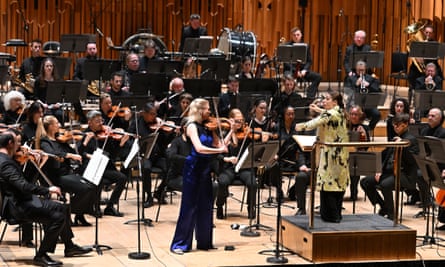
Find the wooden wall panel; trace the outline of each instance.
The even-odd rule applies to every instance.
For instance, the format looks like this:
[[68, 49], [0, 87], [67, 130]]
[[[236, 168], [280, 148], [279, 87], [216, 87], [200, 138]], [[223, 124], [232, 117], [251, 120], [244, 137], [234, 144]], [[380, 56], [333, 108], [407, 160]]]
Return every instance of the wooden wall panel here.
[[[219, 34], [225, 28], [233, 29], [237, 24], [243, 25], [244, 31], [251, 31], [256, 35], [258, 43], [257, 54], [267, 53], [271, 58], [282, 37], [289, 41], [289, 30], [296, 25], [303, 28], [304, 40], [310, 44], [314, 62], [313, 69], [321, 73], [325, 80], [336, 81], [345, 74], [338, 75], [339, 50], [343, 54], [346, 46], [352, 42], [352, 34], [355, 30], [362, 29], [368, 33], [368, 43], [377, 34], [377, 49], [385, 51], [385, 67], [377, 72], [384, 82], [390, 82], [388, 76], [390, 69], [390, 54], [397, 50], [406, 51], [406, 41], [409, 37], [402, 30], [416, 19], [427, 18], [431, 20], [436, 30], [436, 39], [443, 42], [445, 33], [444, 17], [445, 11], [444, 0], [411, 0], [409, 8], [406, 0], [308, 0], [307, 8], [303, 9], [296, 0], [110, 0], [48, 0], [44, 1], [24, 0], [0, 1], [0, 44], [10, 39], [23, 39], [28, 42], [36, 37], [44, 41], [61, 39], [59, 35], [73, 33], [96, 33], [100, 55], [105, 58], [118, 58], [120, 54], [107, 48], [105, 38], [97, 34], [96, 27], [106, 36], [110, 36], [115, 44], [119, 45], [140, 29], [151, 29], [153, 33], [163, 36], [163, 40], [169, 50], [178, 50], [182, 27], [188, 23], [188, 18], [191, 13], [201, 14], [203, 24], [208, 28], [209, 34], [215, 37], [213, 44], [217, 48]], [[0, 52], [16, 53], [19, 65], [23, 58], [29, 56], [29, 49], [25, 47], [14, 49], [10, 47], [1, 47]]]

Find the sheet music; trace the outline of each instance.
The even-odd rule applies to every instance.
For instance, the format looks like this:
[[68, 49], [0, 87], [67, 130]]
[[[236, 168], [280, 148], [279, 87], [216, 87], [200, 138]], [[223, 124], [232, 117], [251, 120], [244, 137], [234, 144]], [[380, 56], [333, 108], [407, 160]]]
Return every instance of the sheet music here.
[[132, 160], [136, 155], [138, 153], [139, 149], [138, 139], [134, 139], [136, 140], [134, 141], [130, 151], [127, 157], [124, 162], [124, 167], [127, 169]]
[[103, 154], [103, 150], [98, 148], [94, 151], [92, 156], [82, 176], [84, 178], [97, 186], [98, 186], [101, 180], [106, 167], [108, 163], [109, 159], [106, 155]]
[[235, 167], [235, 173], [238, 173], [241, 167], [247, 158], [247, 157], [249, 153], [249, 149], [246, 149], [241, 156], [237, 163]]
[[316, 142], [317, 138], [317, 136], [301, 135], [292, 135], [293, 138], [298, 144], [303, 151], [311, 151], [312, 149], [313, 144]]

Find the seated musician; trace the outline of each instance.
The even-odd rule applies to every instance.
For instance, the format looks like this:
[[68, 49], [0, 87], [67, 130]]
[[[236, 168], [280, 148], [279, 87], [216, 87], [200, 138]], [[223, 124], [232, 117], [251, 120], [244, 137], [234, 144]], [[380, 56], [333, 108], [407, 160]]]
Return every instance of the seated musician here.
[[42, 62], [41, 70], [39, 75], [35, 81], [34, 88], [35, 100], [40, 100], [43, 104], [45, 110], [50, 109], [48, 113], [53, 115], [58, 118], [59, 122], [63, 123], [63, 111], [59, 103], [51, 103], [51, 105], [47, 105], [47, 98], [48, 82], [59, 80], [59, 77], [57, 73], [55, 68], [55, 64], [52, 58], [45, 58]]
[[[82, 155], [82, 166], [80, 172], [83, 173], [87, 166], [93, 154], [96, 149], [102, 149], [108, 154], [109, 160], [102, 177], [99, 187], [108, 186], [115, 183], [115, 187], [112, 193], [104, 211], [104, 215], [123, 217], [123, 214], [113, 207], [118, 203], [118, 202], [127, 182], [127, 176], [117, 170], [115, 166], [115, 161], [117, 157], [128, 154], [129, 144], [127, 141], [129, 139], [129, 135], [120, 135], [116, 138], [110, 133], [111, 129], [103, 124], [103, 120], [100, 111], [91, 111], [87, 113], [88, 127], [84, 132], [85, 134], [78, 146], [79, 155]], [[101, 190], [98, 191], [100, 195]]]
[[274, 113], [279, 114], [284, 109], [290, 105], [295, 104], [297, 103], [295, 102], [300, 102], [301, 104], [302, 99], [301, 95], [298, 94], [295, 89], [296, 84], [295, 80], [292, 75], [285, 75], [283, 85], [284, 83], [284, 85], [279, 97], [274, 98], [273, 101], [272, 105]]
[[[364, 142], [370, 141], [369, 127], [363, 123], [364, 119], [364, 113], [361, 107], [357, 105], [350, 106], [348, 113], [348, 128], [349, 132], [357, 133], [357, 140], [353, 140], [352, 136], [350, 137], [350, 141], [353, 142], [363, 141]], [[353, 173], [350, 173], [350, 181], [351, 179], [350, 188], [350, 199], [354, 201], [357, 200], [358, 190], [358, 183], [360, 179], [360, 176], [354, 176]], [[359, 148], [358, 151], [366, 151], [366, 148]]]
[[101, 93], [99, 101], [100, 112], [105, 125], [112, 125], [113, 128], [123, 129], [125, 132], [128, 128], [130, 119], [132, 115], [130, 109], [127, 107], [120, 107], [112, 105], [112, 100], [110, 95], [106, 93]]
[[[167, 163], [165, 151], [167, 146], [172, 139], [173, 129], [172, 127], [163, 128], [163, 122], [157, 115], [157, 111], [155, 107], [152, 103], [147, 103], [137, 121], [133, 120], [130, 124], [128, 132], [137, 134], [142, 138], [141, 145], [142, 146], [143, 139], [151, 134], [159, 134], [157, 141], [154, 146], [149, 157], [144, 159], [142, 172], [143, 180], [143, 193], [144, 207], [147, 208], [153, 206], [153, 197], [157, 199], [159, 203], [166, 204], [164, 191], [167, 184], [167, 179], [165, 179], [167, 171]], [[162, 179], [161, 183], [155, 191], [152, 197], [151, 193], [152, 185], [151, 173], [153, 167], [158, 167], [161, 171], [158, 178]], [[142, 147], [141, 152], [145, 152], [146, 147]]]
[[157, 61], [162, 61], [163, 59], [158, 54], [158, 50], [155, 42], [151, 39], [148, 39], [144, 44], [144, 55], [141, 59], [140, 65], [140, 69], [149, 73], [150, 73], [154, 72], [150, 70], [150, 62]]
[[123, 85], [124, 73], [119, 71], [117, 72], [112, 73], [110, 81], [110, 88], [108, 92], [110, 96], [114, 97], [115, 96], [119, 96], [117, 97], [123, 96], [127, 96], [131, 95], [131, 93], [125, 90], [122, 90]]
[[37, 185], [26, 180], [18, 164], [12, 158], [20, 146], [18, 138], [14, 133], [9, 131], [0, 135], [0, 187], [3, 197], [2, 217], [10, 219], [20, 220], [32, 222], [39, 222], [44, 224], [44, 235], [40, 246], [33, 260], [33, 264], [41, 266], [59, 266], [64, 263], [53, 259], [47, 253], [54, 253], [59, 235], [65, 246], [64, 253], [65, 257], [69, 257], [81, 255], [91, 252], [92, 248], [81, 247], [73, 243], [72, 239], [74, 236], [71, 228], [69, 216], [66, 206], [58, 202], [45, 198], [41, 198], [38, 196], [46, 196], [50, 194], [54, 194], [61, 195], [61, 189], [55, 186], [46, 187]]
[[[318, 73], [310, 70], [312, 63], [312, 59], [310, 49], [308, 45], [306, 56], [306, 61], [302, 67], [301, 64], [284, 64], [284, 73], [292, 74], [294, 78], [299, 79], [303, 79], [312, 83], [307, 89], [307, 98], [315, 98], [318, 91], [318, 87], [322, 79], [321, 75]], [[302, 32], [298, 27], [294, 27], [291, 31], [292, 40], [285, 44], [289, 45], [293, 45], [297, 44], [302, 43], [303, 36]]]
[[[30, 48], [31, 56], [23, 60], [19, 72], [19, 77], [21, 81], [25, 83], [26, 86], [32, 88], [36, 77], [38, 77], [41, 69], [42, 61], [45, 57], [41, 56], [42, 42], [40, 39], [33, 39], [30, 43]], [[24, 94], [27, 99], [33, 99], [33, 94], [29, 91], [25, 89], [19, 89]]]
[[[373, 205], [379, 204], [380, 208], [379, 215], [386, 216], [390, 219], [394, 219], [394, 210], [393, 191], [395, 187], [394, 168], [394, 148], [390, 147], [382, 151], [382, 171], [374, 175], [376, 176], [367, 176], [360, 181], [360, 185]], [[417, 169], [417, 165], [413, 155], [418, 154], [419, 150], [418, 144], [416, 138], [408, 132], [409, 119], [409, 115], [404, 113], [396, 115], [393, 120], [393, 126], [396, 133], [395, 141], [406, 140], [410, 142], [409, 147], [403, 147], [400, 160], [401, 164], [400, 175], [400, 182], [401, 188], [405, 190], [409, 195], [411, 191], [416, 190]], [[381, 190], [382, 195], [381, 196], [377, 189]]]
[[229, 196], [228, 187], [235, 179], [241, 180], [248, 190], [247, 196], [248, 212], [248, 218], [251, 219], [255, 218], [256, 189], [257, 187], [256, 178], [249, 168], [240, 169], [238, 173], [235, 172], [235, 166], [240, 156], [248, 146], [250, 142], [248, 135], [244, 118], [240, 110], [235, 108], [230, 111], [229, 117], [233, 122], [233, 131], [231, 139], [232, 141], [228, 148], [229, 149], [228, 153], [220, 155], [218, 157], [222, 163], [221, 170], [217, 179], [219, 184], [216, 202], [217, 210], [217, 219], [224, 219], [223, 206], [226, 202], [227, 197]]
[[251, 79], [255, 78], [254, 74], [252, 70], [252, 60], [250, 56], [246, 56], [242, 58], [241, 63], [241, 71], [239, 74], [240, 79]]
[[[296, 199], [298, 209], [295, 215], [306, 215], [306, 193], [310, 180], [310, 157], [307, 153], [303, 152], [301, 148], [292, 137], [298, 133], [295, 129], [295, 112], [294, 107], [289, 106], [283, 109], [283, 122], [279, 124], [279, 137], [282, 142], [278, 154], [278, 160], [280, 171], [292, 172], [294, 171], [298, 173], [295, 177], [295, 183], [289, 190], [288, 195], [290, 199]], [[280, 184], [282, 179], [277, 179], [276, 184]]]
[[43, 116], [44, 114], [44, 110], [43, 105], [39, 102], [33, 102], [29, 107], [27, 111], [27, 121], [24, 123], [22, 133], [22, 141], [23, 143], [27, 143], [30, 147], [33, 147], [34, 137], [35, 139], [37, 127], [40, 120]]
[[[86, 44], [85, 51], [85, 57], [79, 58], [76, 60], [75, 71], [74, 69], [73, 79], [76, 80], [84, 80], [85, 78], [85, 72], [84, 68], [86, 60], [97, 60], [98, 58], [97, 54], [98, 54], [97, 46], [95, 42], [89, 42]], [[89, 87], [88, 94], [88, 96], [99, 96], [100, 93], [99, 90], [91, 90], [89, 89], [93, 87]], [[90, 81], [90, 85], [93, 85], [92, 81]]]
[[3, 123], [7, 125], [13, 125], [18, 124], [26, 120], [25, 105], [25, 97], [21, 92], [12, 90], [7, 93], [3, 98], [4, 109], [5, 111], [3, 115]]
[[[60, 124], [54, 116], [49, 115], [43, 118], [43, 126], [44, 130], [41, 138], [37, 138], [40, 140], [40, 148], [45, 152], [55, 156], [50, 156], [43, 167], [43, 171], [47, 174], [55, 185], [60, 187], [62, 191], [71, 193], [70, 206], [71, 213], [75, 214], [73, 226], [92, 226], [85, 218], [84, 213], [93, 214], [93, 209], [96, 199], [96, 187], [92, 184], [88, 182], [75, 171], [72, 166], [79, 165], [83, 158], [78, 154], [69, 146], [75, 142], [73, 135], [62, 134], [58, 137]], [[82, 138], [82, 135], [78, 135], [79, 139]]]
[[415, 88], [417, 90], [442, 90], [443, 77], [442, 77], [437, 73], [436, 66], [435, 64], [431, 62], [426, 65], [425, 74], [416, 79], [416, 83]]
[[177, 114], [181, 114], [180, 102], [179, 99], [182, 94], [185, 93], [184, 85], [184, 81], [179, 77], [175, 77], [170, 81], [169, 86], [169, 92], [167, 96], [159, 102], [155, 102], [155, 105], [158, 110], [159, 116], [163, 116], [172, 117], [176, 116]]
[[255, 130], [260, 132], [260, 142], [266, 142], [273, 137], [272, 131], [274, 131], [275, 122], [271, 118], [267, 116], [268, 108], [266, 100], [262, 99], [257, 99], [254, 104], [249, 121], [252, 120], [251, 128]]
[[241, 102], [240, 104], [239, 93], [239, 80], [237, 76], [230, 76], [229, 75], [227, 87], [228, 85], [227, 92], [225, 93], [221, 93], [219, 97], [218, 107], [219, 115], [222, 117], [228, 117], [229, 113], [230, 110], [234, 108], [240, 108]]
[[123, 85], [122, 90], [131, 92], [130, 87], [131, 89], [131, 86], [132, 76], [137, 73], [140, 73], [140, 60], [138, 55], [132, 52], [133, 53], [128, 54], [126, 58], [126, 67], [124, 71]]
[[181, 120], [185, 117], [187, 116], [190, 104], [192, 102], [193, 98], [193, 96], [189, 93], [184, 93], [179, 96], [179, 110], [175, 111], [176, 113], [171, 114], [170, 118], [168, 119], [174, 121], [176, 125], [179, 125]]
[[[355, 74], [346, 76], [345, 85], [345, 95], [348, 87], [348, 91], [349, 89], [348, 99], [346, 102], [346, 108], [348, 108], [354, 104], [354, 95], [359, 94], [376, 93], [381, 92], [380, 88], [380, 84], [379, 80], [366, 73], [366, 63], [363, 61], [357, 61], [355, 68]], [[369, 120], [370, 118], [369, 127], [372, 132], [380, 119], [380, 113], [376, 106], [375, 108], [365, 108], [364, 112]]]

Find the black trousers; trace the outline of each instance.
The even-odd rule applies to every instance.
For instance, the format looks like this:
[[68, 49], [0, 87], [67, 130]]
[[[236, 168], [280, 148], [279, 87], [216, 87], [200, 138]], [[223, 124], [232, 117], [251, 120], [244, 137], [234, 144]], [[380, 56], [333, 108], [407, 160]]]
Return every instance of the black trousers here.
[[326, 191], [322, 190], [320, 193], [320, 213], [322, 221], [339, 223], [341, 221], [342, 217], [341, 213], [342, 209], [343, 198], [345, 191]]
[[[116, 170], [110, 169], [106, 169], [102, 177], [102, 182], [101, 180], [100, 188], [101, 188], [105, 185], [109, 186], [107, 185], [115, 184], [115, 187], [110, 197], [109, 202], [110, 205], [118, 203], [121, 195], [124, 189], [125, 189], [125, 185], [128, 179], [126, 175]], [[98, 190], [99, 195], [98, 197], [100, 200], [100, 196], [101, 190]]]
[[96, 188], [93, 184], [89, 183], [83, 179], [80, 175], [76, 174], [70, 174], [62, 176], [58, 179], [56, 179], [55, 184], [61, 188], [65, 192], [71, 193], [72, 195], [70, 204], [71, 208], [71, 212], [75, 214], [85, 214], [83, 213], [93, 214], [93, 208], [96, 201]]
[[218, 190], [216, 204], [218, 206], [223, 206], [228, 196], [228, 186], [236, 179], [241, 180], [243, 184], [247, 187], [248, 191], [247, 196], [247, 202], [249, 206], [255, 205], [256, 201], [256, 193], [257, 185], [255, 176], [251, 174], [251, 169], [246, 169], [240, 170], [238, 174], [236, 174], [233, 168], [229, 168], [224, 170], [218, 177]]

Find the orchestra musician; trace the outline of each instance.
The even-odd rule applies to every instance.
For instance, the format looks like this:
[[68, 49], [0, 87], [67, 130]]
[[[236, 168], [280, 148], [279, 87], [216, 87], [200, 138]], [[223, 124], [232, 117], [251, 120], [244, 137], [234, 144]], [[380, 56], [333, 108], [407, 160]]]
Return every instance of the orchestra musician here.
[[117, 204], [125, 187], [127, 180], [127, 176], [117, 170], [115, 166], [115, 161], [117, 157], [128, 154], [129, 144], [127, 141], [129, 139], [129, 135], [125, 134], [116, 139], [111, 136], [111, 129], [103, 124], [103, 120], [100, 112], [94, 110], [87, 113], [88, 127], [84, 132], [85, 134], [78, 145], [79, 154], [82, 155], [82, 165], [80, 170], [81, 174], [86, 169], [95, 149], [102, 149], [109, 154], [109, 160], [102, 177], [101, 183], [99, 184], [100, 190], [98, 190], [99, 195], [97, 197], [99, 198], [103, 186], [108, 186], [112, 184], [116, 184], [104, 211], [104, 215], [121, 217], [124, 215], [113, 207]]
[[251, 79], [255, 78], [254, 74], [252, 70], [252, 60], [250, 56], [244, 56], [241, 60], [241, 71], [239, 74], [240, 79]]
[[161, 61], [164, 59], [158, 55], [158, 52], [156, 44], [151, 38], [144, 43], [144, 55], [141, 59], [140, 65], [140, 69], [143, 71], [150, 72], [148, 73], [154, 72], [150, 70], [150, 62], [157, 61]]
[[124, 79], [122, 90], [131, 92], [130, 91], [131, 85], [131, 81], [133, 74], [140, 73], [140, 61], [139, 56], [135, 53], [132, 52], [126, 56], [126, 66], [125, 70]]
[[[320, 213], [322, 221], [339, 223], [342, 219], [342, 209], [343, 197], [349, 182], [349, 167], [348, 163], [349, 153], [347, 148], [339, 147], [321, 147], [319, 153], [320, 157], [319, 168], [317, 174], [316, 188], [320, 191]], [[337, 91], [332, 90], [327, 93], [323, 100], [323, 110], [314, 104], [310, 105], [310, 109], [315, 109], [321, 111], [319, 116], [307, 122], [301, 123], [297, 123], [295, 127], [295, 131], [311, 130], [317, 128], [319, 137], [321, 142], [349, 142], [347, 130], [347, 122], [344, 110], [342, 95]]]
[[112, 73], [110, 81], [110, 88], [108, 92], [108, 93], [111, 97], [118, 96], [118, 97], [125, 96], [129, 96], [132, 94], [131, 93], [125, 90], [121, 90], [124, 85], [123, 83], [124, 75], [125, 74], [120, 71]]
[[[42, 41], [38, 39], [33, 39], [30, 44], [31, 56], [23, 60], [22, 64], [21, 64], [19, 73], [19, 77], [22, 82], [31, 82], [30, 86], [34, 86], [33, 82], [35, 78], [39, 76], [41, 67], [42, 61], [45, 58], [41, 56]], [[22, 90], [22, 91], [27, 99], [32, 99], [32, 94], [26, 90]], [[29, 78], [27, 80], [27, 74]]]
[[240, 169], [238, 173], [235, 172], [235, 166], [240, 156], [249, 145], [250, 141], [244, 142], [245, 138], [250, 139], [246, 130], [247, 125], [245, 123], [244, 117], [239, 109], [234, 108], [229, 112], [229, 117], [233, 122], [232, 137], [230, 145], [228, 147], [228, 153], [222, 154], [218, 156], [222, 166], [220, 166], [220, 172], [217, 179], [218, 181], [218, 190], [216, 202], [217, 209], [217, 213], [216, 215], [217, 219], [224, 219], [223, 206], [226, 202], [227, 197], [229, 196], [228, 187], [235, 179], [239, 179], [247, 188], [247, 192], [248, 218], [251, 219], [255, 218], [256, 188], [257, 188], [256, 177], [254, 179], [250, 168], [244, 169]]
[[[345, 95], [348, 87], [348, 100], [345, 107], [349, 108], [351, 105], [358, 104], [354, 102], [354, 95], [359, 94], [376, 93], [381, 92], [380, 88], [380, 84], [379, 80], [366, 73], [366, 63], [360, 60], [356, 62], [356, 63], [353, 75], [347, 76], [345, 82]], [[373, 108], [365, 108], [364, 112], [369, 119], [370, 117], [369, 128], [372, 132], [380, 119], [380, 113], [376, 106]]]
[[74, 164], [80, 164], [82, 157], [74, 151], [70, 145], [76, 142], [66, 134], [58, 136], [60, 128], [60, 124], [54, 116], [44, 116], [42, 125], [44, 130], [40, 139], [40, 149], [49, 154], [57, 156], [57, 158], [49, 157], [42, 169], [51, 179], [55, 185], [60, 187], [62, 191], [71, 193], [70, 205], [71, 213], [75, 214], [73, 226], [92, 226], [85, 218], [84, 213], [93, 214], [93, 208], [96, 201], [96, 189], [94, 185], [88, 182], [76, 172], [71, 166]]
[[[355, 141], [366, 142], [370, 141], [370, 137], [369, 128], [367, 125], [363, 124], [365, 118], [364, 113], [362, 109], [359, 105], [354, 105], [349, 108], [348, 115], [348, 130], [351, 132], [358, 132], [358, 140], [353, 140]], [[350, 200], [356, 201], [358, 196], [358, 183], [361, 177], [357, 175], [355, 177], [351, 172], [350, 181], [351, 179], [350, 188]], [[368, 148], [358, 148], [357, 151], [366, 151]]]
[[187, 117], [188, 112], [191, 101], [192, 103], [193, 97], [190, 93], [184, 93], [179, 96], [179, 101], [180, 113], [178, 112], [171, 114], [172, 115], [168, 118], [171, 120], [174, 120], [176, 125], [179, 125], [181, 120], [185, 117]]
[[59, 122], [64, 123], [63, 118], [63, 111], [59, 103], [51, 103], [51, 105], [47, 105], [47, 98], [48, 82], [59, 80], [59, 75], [58, 77], [57, 71], [55, 67], [55, 64], [52, 58], [48, 57], [43, 60], [40, 73], [35, 82], [34, 87], [35, 100], [40, 100], [43, 104], [45, 110], [49, 109], [50, 113], [58, 118]]
[[12, 90], [5, 94], [3, 98], [4, 109], [5, 109], [3, 116], [3, 123], [7, 125], [14, 125], [22, 122], [26, 120], [25, 105], [25, 96], [18, 91]]
[[183, 178], [183, 187], [181, 201], [181, 206], [174, 236], [170, 248], [173, 253], [181, 255], [192, 250], [193, 236], [195, 232], [196, 244], [198, 250], [209, 250], [214, 249], [213, 242], [213, 204], [211, 170], [209, 160], [216, 154], [224, 153], [228, 151], [226, 146], [233, 131], [228, 132], [224, 140], [220, 140], [215, 131], [206, 130], [203, 123], [210, 117], [210, 106], [208, 101], [204, 99], [198, 98], [193, 100], [190, 106], [188, 121], [186, 125], [186, 134], [188, 142], [192, 144], [192, 151], [187, 157], [184, 165]]
[[[351, 66], [351, 62], [350, 61], [355, 58], [354, 57], [354, 53], [357, 52], [367, 52], [371, 51], [371, 46], [365, 43], [366, 39], [366, 32], [362, 30], [359, 30], [354, 33], [353, 44], [349, 45], [346, 49], [344, 59], [343, 65], [347, 76], [346, 77], [355, 75], [357, 73], [353, 66]], [[355, 63], [353, 62], [352, 62], [353, 65]]]
[[206, 27], [202, 26], [200, 20], [201, 18], [199, 14], [191, 14], [189, 20], [189, 25], [183, 28], [181, 34], [181, 40], [179, 50], [179, 52], [183, 52], [183, 50], [186, 38], [197, 38], [201, 36], [205, 36], [208, 35]]
[[[27, 121], [24, 123], [22, 133], [22, 141], [23, 143], [28, 143], [28, 144], [29, 146], [33, 146], [34, 139], [36, 136], [36, 132], [38, 127], [39, 121], [43, 118], [44, 112], [44, 108], [43, 106], [40, 102], [36, 101], [29, 106], [27, 113]], [[28, 142], [32, 143], [30, 145]]]
[[279, 97], [275, 97], [272, 104], [273, 110], [276, 114], [280, 114], [280, 112], [290, 105], [295, 103], [297, 102], [302, 103], [303, 97], [295, 91], [296, 82], [293, 76], [287, 73], [284, 77], [283, 86], [284, 84], [283, 89], [280, 94]]
[[99, 106], [101, 115], [105, 125], [111, 125], [115, 128], [119, 128], [125, 131], [129, 128], [129, 122], [132, 116], [131, 110], [127, 107], [112, 106], [112, 99], [110, 95], [106, 93], [101, 93], [99, 100]]
[[182, 94], [185, 93], [184, 82], [182, 78], [176, 77], [170, 81], [169, 86], [169, 93], [167, 97], [160, 101], [155, 102], [156, 107], [158, 108], [158, 112], [160, 116], [173, 117], [177, 116], [177, 114], [182, 114], [181, 109], [179, 99]]
[[228, 117], [229, 113], [230, 110], [234, 108], [240, 108], [241, 102], [240, 103], [239, 90], [239, 78], [236, 76], [230, 76], [229, 75], [227, 87], [228, 85], [227, 92], [225, 93], [221, 93], [219, 97], [218, 108], [219, 115], [222, 117]]
[[[386, 132], [387, 140], [391, 142], [396, 135], [396, 134], [392, 125], [392, 121], [396, 114], [403, 113], [409, 114], [410, 113], [410, 109], [409, 104], [407, 99], [403, 98], [394, 98], [390, 104], [390, 107], [388, 117], [386, 121]], [[410, 124], [416, 122], [412, 119], [410, 119]]]
[[[360, 181], [360, 185], [373, 205], [379, 204], [380, 208], [378, 214], [382, 216], [387, 217], [392, 220], [394, 217], [394, 210], [393, 191], [395, 187], [394, 182], [394, 147], [388, 147], [382, 153], [382, 170], [373, 176], [367, 176]], [[419, 147], [416, 138], [408, 132], [409, 118], [409, 114], [401, 113], [395, 116], [392, 123], [397, 136], [395, 137], [393, 141], [408, 140], [410, 143], [408, 147], [403, 147], [400, 160], [401, 164], [400, 173], [400, 185], [405, 189], [409, 196], [413, 190], [416, 190], [417, 170], [417, 165], [413, 155], [419, 153]], [[377, 189], [377, 188], [381, 190], [381, 196]]]
[[443, 77], [437, 73], [436, 65], [432, 62], [431, 62], [426, 65], [425, 70], [425, 74], [422, 75], [418, 78], [416, 80], [415, 90], [436, 90], [441, 91], [442, 89]]
[[90, 60], [94, 60], [98, 59], [97, 52], [98, 54], [96, 43], [94, 42], [88, 42], [86, 45], [86, 49], [85, 53], [86, 53], [85, 57], [84, 57], [77, 59], [74, 72], [73, 79], [76, 80], [83, 80], [84, 78], [84, 65], [85, 61]]
[[[301, 67], [301, 63], [295, 64], [284, 63], [284, 73], [293, 75], [295, 79], [304, 79], [312, 84], [307, 88], [307, 98], [315, 98], [318, 91], [318, 87], [322, 79], [321, 75], [317, 72], [311, 71], [312, 62], [312, 58], [310, 48], [308, 45], [306, 56], [306, 61]], [[286, 43], [286, 45], [293, 45], [298, 44], [303, 42], [303, 35], [301, 29], [295, 26], [291, 31], [291, 36], [292, 40]]]
[[[165, 151], [172, 138], [175, 129], [168, 127], [165, 132], [163, 126], [164, 122], [157, 116], [157, 111], [153, 103], [146, 103], [140, 116], [139, 116], [137, 121], [133, 120], [131, 122], [128, 130], [130, 133], [137, 134], [143, 139], [152, 134], [159, 134], [156, 143], [151, 151], [151, 155], [143, 161], [142, 167], [143, 189], [143, 195], [144, 207], [147, 208], [153, 206], [153, 197], [157, 199], [159, 203], [166, 204], [165, 197], [165, 188], [167, 184], [166, 174], [167, 172], [167, 163]], [[158, 177], [162, 180], [152, 197], [152, 182], [151, 173], [154, 166], [162, 170]], [[141, 151], [145, 152], [146, 148], [142, 147]], [[143, 141], [141, 141], [141, 147], [142, 145]], [[136, 131], [137, 128], [138, 134]]]
[[93, 248], [82, 247], [73, 243], [72, 239], [74, 235], [71, 229], [70, 216], [65, 205], [47, 198], [41, 198], [38, 196], [46, 196], [50, 194], [62, 195], [59, 187], [55, 186], [45, 187], [28, 182], [25, 178], [19, 166], [12, 158], [20, 146], [17, 136], [12, 132], [9, 131], [0, 135], [0, 188], [4, 197], [2, 211], [2, 217], [18, 220], [23, 220], [31, 222], [39, 222], [45, 224], [43, 238], [40, 246], [33, 260], [33, 264], [41, 266], [59, 266], [64, 263], [53, 259], [47, 253], [54, 253], [59, 235], [65, 246], [64, 253], [65, 257], [69, 257], [81, 255], [91, 252]]
[[[414, 62], [410, 65], [408, 74], [409, 90], [408, 100], [411, 106], [413, 94], [417, 86], [417, 79], [425, 74], [426, 69], [419, 69]], [[442, 81], [444, 79], [442, 69], [437, 59], [432, 59], [414, 58], [419, 64], [421, 66], [425, 66], [429, 64], [429, 63], [433, 63], [436, 67], [436, 74], [441, 77]], [[423, 36], [423, 39], [418, 41], [435, 42], [434, 35], [434, 29], [432, 25], [426, 25], [421, 32]]]

